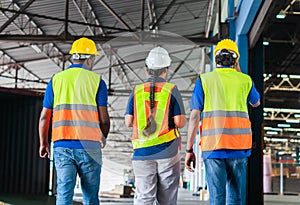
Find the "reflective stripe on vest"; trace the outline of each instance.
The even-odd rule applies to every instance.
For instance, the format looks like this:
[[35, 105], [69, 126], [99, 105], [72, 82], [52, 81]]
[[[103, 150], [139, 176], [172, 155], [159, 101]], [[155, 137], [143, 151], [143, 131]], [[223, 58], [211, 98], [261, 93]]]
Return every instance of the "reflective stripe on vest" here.
[[100, 141], [100, 136], [101, 136], [96, 98], [100, 81], [100, 76], [90, 71], [80, 68], [71, 68], [55, 75], [52, 80], [52, 83], [54, 95], [54, 111], [53, 116], [52, 139], [54, 142], [58, 140], [83, 140]]
[[153, 113], [157, 127], [156, 131], [148, 137], [142, 133], [147, 124], [147, 120], [150, 115], [150, 83], [141, 84], [135, 87], [134, 98], [134, 117], [132, 141], [133, 147], [134, 149], [148, 147], [157, 145], [165, 143], [175, 139], [178, 134], [174, 129], [169, 130], [168, 126], [169, 106], [171, 97], [172, 89], [176, 86], [166, 82], [157, 82], [155, 85], [155, 94], [154, 113]]
[[204, 107], [203, 111], [201, 140], [200, 144], [203, 152], [221, 149], [250, 149], [252, 145], [252, 138], [251, 125], [248, 114], [247, 107], [247, 100], [252, 84], [250, 77], [244, 74], [237, 72], [232, 69], [228, 69], [222, 68], [206, 74], [200, 75], [204, 94]]

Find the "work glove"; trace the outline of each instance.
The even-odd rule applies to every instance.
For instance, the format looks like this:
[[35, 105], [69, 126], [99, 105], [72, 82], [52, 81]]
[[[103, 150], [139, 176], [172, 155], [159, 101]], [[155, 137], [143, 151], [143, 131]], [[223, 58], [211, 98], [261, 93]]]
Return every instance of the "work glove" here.
[[101, 148], [104, 148], [106, 145], [106, 138], [102, 135], [101, 134], [100, 145], [101, 143]]
[[193, 172], [194, 172], [194, 171], [196, 164], [196, 158], [194, 152], [189, 152], [191, 153], [186, 153], [185, 162], [185, 166], [188, 171]]

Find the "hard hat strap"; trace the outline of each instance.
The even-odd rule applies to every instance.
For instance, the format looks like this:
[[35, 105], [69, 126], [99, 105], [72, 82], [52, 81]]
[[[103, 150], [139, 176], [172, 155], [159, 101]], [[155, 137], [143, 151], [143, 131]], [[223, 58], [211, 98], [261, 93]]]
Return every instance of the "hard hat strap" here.
[[80, 60], [84, 60], [89, 58], [93, 55], [87, 54], [73, 54], [72, 57], [73, 59]]

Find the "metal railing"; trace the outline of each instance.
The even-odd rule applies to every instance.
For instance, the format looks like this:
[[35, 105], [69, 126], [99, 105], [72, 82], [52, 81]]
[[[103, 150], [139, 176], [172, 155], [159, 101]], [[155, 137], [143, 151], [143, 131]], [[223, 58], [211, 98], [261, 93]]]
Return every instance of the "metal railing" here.
[[291, 162], [276, 162], [268, 163], [264, 162], [264, 172], [263, 176], [264, 182], [264, 193], [275, 193], [282, 195], [299, 195], [300, 193], [300, 165], [299, 163]]

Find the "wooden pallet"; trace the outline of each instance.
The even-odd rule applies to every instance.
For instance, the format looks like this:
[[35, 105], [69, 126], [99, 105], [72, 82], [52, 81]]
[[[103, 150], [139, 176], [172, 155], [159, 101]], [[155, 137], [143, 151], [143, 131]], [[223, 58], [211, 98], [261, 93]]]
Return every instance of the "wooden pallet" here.
[[108, 193], [100, 193], [100, 197], [116, 198], [130, 198], [134, 196], [132, 195], [126, 195], [114, 193], [106, 192]]

